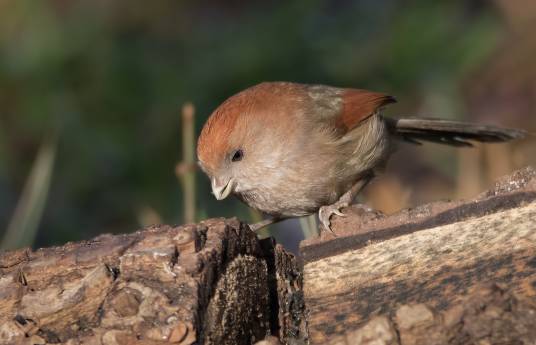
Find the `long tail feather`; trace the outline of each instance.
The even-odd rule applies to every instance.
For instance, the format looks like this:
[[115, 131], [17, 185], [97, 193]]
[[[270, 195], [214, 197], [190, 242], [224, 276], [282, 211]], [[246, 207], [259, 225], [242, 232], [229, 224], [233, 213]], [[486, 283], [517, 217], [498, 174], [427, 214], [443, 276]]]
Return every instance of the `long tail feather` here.
[[526, 135], [526, 131], [515, 129], [511, 129], [492, 126], [475, 124], [447, 120], [435, 119], [411, 118], [402, 118], [400, 119], [387, 119], [389, 127], [393, 134], [399, 137], [403, 140], [416, 144], [421, 144], [421, 141], [426, 141], [455, 146], [473, 146], [471, 141], [488, 142], [502, 142], [522, 138]]

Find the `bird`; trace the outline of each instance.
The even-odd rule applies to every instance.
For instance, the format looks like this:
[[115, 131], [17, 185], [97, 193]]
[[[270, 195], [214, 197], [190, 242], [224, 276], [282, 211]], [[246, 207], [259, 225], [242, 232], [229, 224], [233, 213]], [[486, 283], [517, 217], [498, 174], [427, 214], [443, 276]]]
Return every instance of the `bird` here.
[[318, 84], [282, 82], [264, 82], [248, 88], [230, 97], [215, 109], [206, 121], [198, 138], [197, 147], [198, 164], [211, 181], [212, 192], [218, 201], [232, 195], [269, 218], [249, 226], [254, 232], [268, 225], [288, 218], [305, 216], [317, 213], [323, 228], [331, 232], [331, 219], [335, 216], [344, 217], [343, 209], [349, 206], [370, 180], [384, 171], [386, 163], [401, 141], [416, 144], [431, 142], [459, 147], [472, 146], [472, 141], [487, 142], [502, 142], [524, 137], [525, 132], [521, 130], [447, 120], [414, 117], [394, 118], [383, 116], [385, 106], [396, 102], [395, 98], [387, 94], [360, 89], [336, 87]]

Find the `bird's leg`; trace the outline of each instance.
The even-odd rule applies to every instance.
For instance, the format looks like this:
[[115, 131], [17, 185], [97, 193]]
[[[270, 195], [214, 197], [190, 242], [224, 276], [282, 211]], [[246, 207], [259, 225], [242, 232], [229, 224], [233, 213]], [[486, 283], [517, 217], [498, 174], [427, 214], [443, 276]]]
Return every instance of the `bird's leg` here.
[[265, 227], [279, 222], [285, 219], [287, 219], [283, 217], [270, 217], [263, 220], [253, 224], [249, 224], [249, 228], [253, 231], [256, 232]]
[[330, 225], [330, 218], [334, 215], [343, 217], [347, 215], [341, 212], [341, 209], [349, 206], [350, 204], [368, 183], [372, 178], [372, 176], [367, 175], [354, 184], [349, 190], [340, 197], [338, 201], [330, 205], [320, 207], [319, 212], [319, 219], [322, 224], [326, 230], [329, 230], [333, 235], [334, 233]]

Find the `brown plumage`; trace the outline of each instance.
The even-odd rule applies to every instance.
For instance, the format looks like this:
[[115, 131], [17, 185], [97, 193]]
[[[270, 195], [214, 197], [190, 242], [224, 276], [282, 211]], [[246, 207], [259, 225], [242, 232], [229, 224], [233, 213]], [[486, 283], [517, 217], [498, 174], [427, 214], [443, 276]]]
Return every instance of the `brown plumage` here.
[[351, 130], [357, 126], [363, 121], [367, 119], [378, 111], [379, 109], [388, 104], [396, 102], [395, 98], [386, 94], [371, 92], [366, 90], [356, 89], [347, 89], [342, 92], [342, 109], [339, 115], [336, 116], [336, 126], [343, 129], [346, 132]]
[[310, 85], [284, 82], [260, 83], [233, 96], [216, 109], [205, 125], [199, 138], [197, 150], [200, 165], [211, 179], [213, 192], [218, 200], [233, 194], [249, 205], [277, 219], [307, 215], [318, 211], [322, 222], [329, 230], [329, 219], [333, 214], [341, 215], [340, 208], [347, 206], [362, 188], [383, 165], [392, 152], [396, 141], [403, 140], [412, 142], [431, 141], [460, 146], [469, 144], [468, 140], [493, 141], [503, 141], [521, 137], [524, 132], [485, 126], [462, 124], [458, 122], [438, 120], [401, 119], [397, 120], [383, 118], [380, 110], [386, 105], [396, 101], [392, 96], [364, 90], [339, 88], [321, 85]]

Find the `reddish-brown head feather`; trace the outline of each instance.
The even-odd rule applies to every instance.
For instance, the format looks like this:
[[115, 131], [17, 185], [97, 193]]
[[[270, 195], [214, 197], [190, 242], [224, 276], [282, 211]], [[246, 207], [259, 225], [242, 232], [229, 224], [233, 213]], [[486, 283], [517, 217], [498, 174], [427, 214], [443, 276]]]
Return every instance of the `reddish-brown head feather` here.
[[374, 114], [382, 107], [388, 104], [396, 102], [395, 98], [386, 94], [373, 92], [359, 89], [345, 89], [341, 96], [342, 96], [342, 110], [336, 121], [336, 126], [346, 132], [356, 127], [360, 123]]
[[251, 101], [244, 92], [242, 92], [228, 99], [213, 112], [205, 124], [200, 135], [198, 140], [197, 151], [198, 157], [206, 169], [215, 169], [214, 164], [219, 158], [220, 152], [226, 152], [229, 148], [228, 139], [243, 108], [247, 108]]
[[297, 112], [295, 108], [299, 106], [297, 102], [302, 96], [303, 88], [300, 84], [286, 83], [262, 83], [245, 90], [229, 98], [214, 111], [207, 121], [198, 140], [198, 157], [207, 169], [214, 170], [228, 152], [237, 144], [232, 139], [246, 141], [238, 144], [252, 145], [256, 139], [255, 129], [263, 129], [266, 133], [266, 128], [270, 128], [274, 132], [273, 139], [278, 141], [278, 137], [291, 135], [294, 126], [286, 126], [281, 120]]

